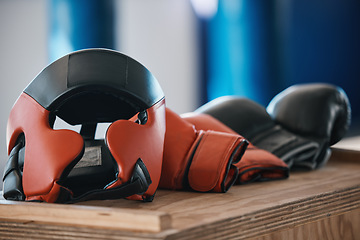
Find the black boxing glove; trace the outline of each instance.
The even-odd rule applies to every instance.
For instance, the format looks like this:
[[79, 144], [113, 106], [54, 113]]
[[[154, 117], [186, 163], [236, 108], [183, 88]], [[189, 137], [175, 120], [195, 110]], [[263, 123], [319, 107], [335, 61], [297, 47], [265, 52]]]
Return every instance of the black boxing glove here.
[[[330, 146], [341, 140], [346, 133], [350, 125], [351, 119], [351, 110], [350, 103], [346, 94], [342, 88], [330, 84], [318, 83], [302, 84], [291, 86], [280, 93], [273, 98], [267, 107], [267, 111], [275, 122], [292, 133], [300, 135], [312, 140], [319, 144], [317, 155], [309, 165], [315, 164], [316, 167], [319, 167], [326, 163], [331, 154]], [[301, 164], [302, 162], [297, 163]]]
[[216, 118], [235, 131], [243, 136], [258, 148], [266, 150], [272, 153], [281, 159], [291, 168], [292, 168], [295, 162], [302, 161], [310, 158], [315, 155], [319, 146], [317, 142], [309, 140], [285, 130], [281, 125], [275, 123], [263, 106], [249, 99], [232, 96], [228, 96], [218, 98], [204, 105], [195, 111], [208, 114]]
[[[268, 151], [279, 157], [293, 169], [297, 168], [314, 169], [321, 166], [326, 163], [330, 155], [330, 151], [329, 146], [337, 141], [327, 141], [328, 144], [324, 143], [325, 137], [321, 138], [320, 136], [329, 136], [332, 134], [317, 134], [318, 127], [314, 129], [309, 128], [304, 130], [295, 126], [305, 120], [304, 114], [309, 120], [317, 121], [319, 125], [326, 124], [329, 129], [339, 129], [339, 131], [329, 130], [336, 133], [334, 138], [338, 141], [345, 134], [350, 122], [350, 106], [344, 92], [340, 89], [333, 86], [319, 84], [321, 85], [308, 84], [301, 87], [297, 86], [298, 89], [305, 88], [314, 88], [313, 92], [305, 89], [297, 94], [292, 91], [285, 90], [273, 99], [268, 107], [269, 114], [264, 107], [251, 100], [237, 97], [222, 97], [214, 100], [197, 109], [196, 112], [206, 113], [216, 118], [246, 138], [256, 146], [260, 148]], [[285, 117], [290, 114], [294, 118], [302, 118], [294, 124], [288, 122], [293, 120]], [[311, 100], [318, 101], [317, 107], [322, 109], [317, 111], [310, 102]], [[343, 116], [345, 120], [341, 124], [337, 116]], [[290, 99], [297, 104], [289, 104], [286, 99]], [[329, 122], [339, 122], [339, 124], [329, 124]], [[305, 101], [298, 96], [304, 95]], [[336, 114], [329, 119], [332, 112]], [[304, 105], [300, 109], [298, 105]], [[291, 126], [289, 128], [284, 122]], [[336, 102], [335, 98], [340, 98]], [[345, 110], [336, 110], [337, 108]], [[318, 125], [312, 124], [313, 127]], [[330, 126], [337, 126], [333, 128]]]

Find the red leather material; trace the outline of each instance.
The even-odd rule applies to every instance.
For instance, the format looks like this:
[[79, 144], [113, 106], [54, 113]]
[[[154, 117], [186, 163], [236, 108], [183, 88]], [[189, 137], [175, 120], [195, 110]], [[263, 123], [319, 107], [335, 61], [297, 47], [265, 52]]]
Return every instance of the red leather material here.
[[207, 114], [199, 113], [187, 113], [181, 115], [181, 118], [194, 125], [197, 129], [202, 130], [212, 130], [220, 132], [231, 133], [229, 134], [240, 135], [234, 131], [230, 128], [215, 118]]
[[[29, 201], [44, 201], [50, 203], [56, 202], [59, 196], [61, 189], [65, 189], [63, 186], [60, 185], [56, 182], [54, 182], [53, 185], [50, 190], [48, 194], [40, 196], [36, 195], [32, 196], [27, 196], [26, 200]], [[68, 191], [71, 191], [67, 189], [66, 189]]]
[[[23, 91], [12, 109], [8, 120], [7, 133], [7, 148], [10, 155], [4, 168], [3, 185], [3, 195], [5, 199], [19, 201], [29, 200], [50, 202], [69, 203], [92, 200], [129, 198], [147, 201], [152, 201], [160, 179], [165, 133], [165, 96], [157, 80], [146, 67], [130, 57], [112, 50], [95, 48], [72, 52], [58, 59], [43, 69], [29, 84]], [[54, 130], [53, 126], [57, 126], [58, 118], [73, 126], [80, 127], [79, 133], [71, 130]], [[98, 138], [99, 128], [103, 124], [110, 124], [104, 139]]]
[[[164, 99], [159, 102], [147, 110], [148, 112], [148, 121], [143, 125], [127, 120], [118, 120], [111, 124], [108, 129], [106, 135], [106, 143], [118, 165], [118, 179], [113, 183], [107, 187], [110, 188], [118, 186], [128, 181], [130, 178], [134, 168], [128, 166], [135, 166], [136, 161], [141, 158], [149, 171], [152, 182], [147, 191], [143, 195], [139, 196], [138, 195], [130, 197], [130, 199], [140, 200], [144, 198], [153, 196], [158, 186], [160, 179], [161, 170], [163, 155], [165, 128], [165, 101]], [[155, 138], [158, 142], [157, 143], [153, 142]]]
[[[188, 176], [189, 185], [194, 190], [204, 192], [208, 191], [223, 192], [223, 189], [229, 189], [233, 183], [233, 178], [237, 177], [236, 171], [229, 171], [230, 168], [234, 169], [233, 163], [236, 167], [236, 164], [240, 159], [245, 150], [241, 151], [237, 151], [236, 148], [240, 146], [244, 140], [237, 135], [234, 135], [220, 132], [210, 131], [200, 131], [202, 137], [200, 142], [197, 147], [190, 166]], [[235, 152], [239, 156], [230, 156]]]
[[[241, 184], [256, 181], [263, 181], [268, 180], [283, 179], [288, 177], [289, 171], [288, 166], [279, 158], [266, 150], [260, 149], [256, 147], [250, 143], [244, 155], [240, 161], [234, 165], [238, 168], [239, 176], [236, 182]], [[190, 113], [182, 115], [183, 119], [192, 124], [198, 129], [207, 130], [213, 130], [238, 135], [238, 134], [228, 127], [216, 119], [211, 116], [206, 114], [196, 113]]]
[[188, 161], [193, 151], [197, 144], [200, 139], [193, 125], [187, 122], [182, 120], [178, 115], [167, 108], [166, 111], [166, 129], [165, 136], [163, 165], [162, 169], [160, 182], [159, 187], [169, 189], [174, 189], [174, 190], [183, 188], [183, 181]]
[[71, 130], [53, 130], [49, 124], [49, 112], [41, 106], [32, 98], [26, 94], [22, 93], [11, 111], [7, 127], [7, 137], [8, 153], [13, 148], [18, 137], [21, 133], [26, 132], [25, 139], [26, 139], [25, 158], [22, 181], [24, 193], [28, 200], [34, 200], [55, 202], [60, 191], [57, 181], [61, 178], [65, 168], [71, 164], [82, 153], [84, 144], [81, 135]]
[[256, 147], [250, 143], [246, 152], [243, 157], [242, 161], [235, 165], [239, 168], [239, 175], [237, 183], [242, 184], [260, 180], [262, 181], [267, 180], [283, 179], [288, 177], [288, 166], [280, 159], [278, 157], [267, 151]]
[[217, 192], [225, 192], [230, 188], [237, 176], [237, 170], [234, 164], [242, 157], [247, 145], [247, 141], [238, 135], [209, 131], [199, 131], [191, 124], [185, 121], [177, 114], [167, 108], [166, 111], [166, 128], [163, 165], [159, 187], [169, 189], [183, 189], [189, 187], [194, 190], [204, 192], [210, 191]]

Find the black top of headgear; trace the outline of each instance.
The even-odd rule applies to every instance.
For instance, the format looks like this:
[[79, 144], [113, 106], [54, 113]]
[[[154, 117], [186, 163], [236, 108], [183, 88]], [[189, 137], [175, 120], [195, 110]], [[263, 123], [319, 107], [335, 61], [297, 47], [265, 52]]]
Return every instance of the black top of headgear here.
[[53, 62], [40, 72], [24, 91], [46, 109], [53, 112], [65, 121], [71, 124], [102, 122], [110, 122], [120, 119], [128, 119], [138, 112], [149, 108], [159, 101], [164, 98], [164, 94], [159, 84], [155, 78], [143, 65], [131, 58], [125, 55], [115, 51], [104, 49], [88, 49], [71, 53]]

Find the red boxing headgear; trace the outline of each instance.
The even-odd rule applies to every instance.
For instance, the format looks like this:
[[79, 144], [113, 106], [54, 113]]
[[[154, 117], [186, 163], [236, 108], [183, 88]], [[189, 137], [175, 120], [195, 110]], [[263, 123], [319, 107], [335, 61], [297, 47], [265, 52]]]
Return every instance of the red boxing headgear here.
[[[159, 182], [162, 162], [165, 128], [165, 104], [164, 95], [158, 82], [144, 66], [129, 57], [115, 51], [103, 49], [89, 49], [72, 53], [59, 59], [48, 66], [27, 86], [14, 105], [9, 117], [7, 129], [7, 144], [9, 157], [3, 176], [4, 185], [3, 190], [5, 199], [54, 202], [73, 202], [94, 199], [128, 198], [148, 201], [152, 200]], [[56, 116], [72, 125], [81, 125], [80, 133], [66, 129], [54, 130], [53, 126]], [[104, 140], [94, 140], [96, 125], [103, 122], [110, 123]]]

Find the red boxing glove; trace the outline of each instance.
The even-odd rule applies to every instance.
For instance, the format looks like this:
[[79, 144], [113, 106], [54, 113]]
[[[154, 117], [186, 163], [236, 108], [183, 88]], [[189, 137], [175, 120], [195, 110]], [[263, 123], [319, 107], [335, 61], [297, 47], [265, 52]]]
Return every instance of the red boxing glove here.
[[238, 170], [235, 165], [242, 157], [246, 149], [248, 144], [247, 140], [237, 134], [232, 134], [221, 132], [196, 130], [194, 126], [169, 109], [166, 109], [166, 128], [162, 169], [159, 187], [165, 189], [171, 189], [175, 190], [184, 189], [189, 189], [202, 192], [226, 192], [236, 181], [238, 174]]
[[[234, 165], [239, 169], [239, 173], [237, 183], [241, 184], [246, 183], [257, 181], [264, 181], [282, 179], [288, 178], [289, 174], [289, 169], [287, 165], [279, 158], [266, 150], [260, 149], [256, 147], [250, 143], [244, 155], [241, 160]], [[197, 113], [188, 113], [181, 116], [183, 119], [192, 124], [198, 129], [205, 130], [213, 130], [233, 134], [237, 134], [237, 133], [213, 117], [207, 114]]]

